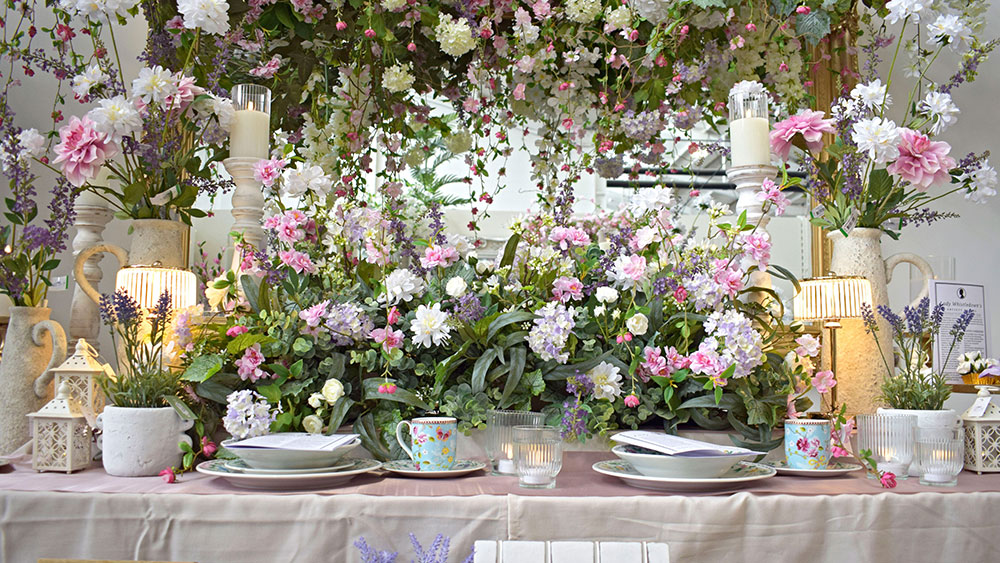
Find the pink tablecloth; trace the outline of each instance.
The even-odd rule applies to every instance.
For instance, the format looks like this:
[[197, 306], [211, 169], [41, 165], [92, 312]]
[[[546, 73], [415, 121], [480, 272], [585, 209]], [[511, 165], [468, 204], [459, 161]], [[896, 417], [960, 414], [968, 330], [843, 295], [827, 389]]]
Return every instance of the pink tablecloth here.
[[[275, 494], [357, 494], [381, 496], [454, 496], [499, 495], [596, 497], [678, 495], [730, 495], [738, 489], [755, 494], [821, 495], [936, 492], [945, 493], [980, 492], [1000, 492], [1000, 474], [977, 475], [967, 471], [961, 472], [956, 487], [932, 487], [920, 485], [917, 479], [900, 480], [896, 489], [886, 490], [860, 471], [836, 478], [816, 478], [780, 476], [752, 483], [734, 490], [705, 493], [667, 493], [634, 488], [615, 478], [596, 473], [590, 467], [597, 461], [615, 458], [612, 454], [604, 452], [567, 452], [564, 456], [564, 466], [557, 480], [557, 487], [549, 490], [532, 490], [518, 487], [516, 478], [492, 476], [484, 471], [453, 479], [428, 479], [406, 478], [383, 472], [359, 476], [347, 484], [333, 489], [283, 492], [275, 490]], [[136, 478], [121, 478], [107, 475], [99, 465], [71, 475], [56, 473], [38, 473], [30, 469], [30, 463], [14, 463], [14, 471], [0, 474], [0, 490], [120, 493], [257, 494], [263, 493], [232, 486], [222, 479], [195, 473], [185, 474], [178, 483], [166, 484], [158, 477]]]

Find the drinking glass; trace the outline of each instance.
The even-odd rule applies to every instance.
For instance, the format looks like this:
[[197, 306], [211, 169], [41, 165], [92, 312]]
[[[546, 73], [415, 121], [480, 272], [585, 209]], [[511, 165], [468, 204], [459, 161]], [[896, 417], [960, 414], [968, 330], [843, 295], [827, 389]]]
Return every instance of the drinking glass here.
[[922, 470], [919, 483], [924, 485], [939, 486], [953, 486], [957, 484], [957, 476], [963, 468], [964, 448], [964, 442], [961, 427], [957, 425], [947, 437], [941, 437], [941, 429], [917, 429], [917, 438], [915, 446], [917, 463], [919, 463]]
[[[909, 466], [913, 458], [914, 429], [916, 425], [916, 416], [904, 414], [862, 414], [857, 416], [858, 428], [858, 442], [860, 450], [870, 450], [879, 470], [893, 473], [899, 480], [907, 478]], [[869, 473], [870, 478], [875, 477]]]
[[513, 430], [514, 450], [514, 463], [521, 487], [543, 489], [554, 488], [556, 484], [556, 477], [562, 468], [562, 441], [559, 428], [552, 426], [515, 426]]
[[542, 426], [544, 421], [543, 413], [514, 410], [490, 410], [487, 414], [486, 445], [486, 452], [491, 462], [491, 468], [494, 475], [515, 475], [513, 430], [514, 426]]

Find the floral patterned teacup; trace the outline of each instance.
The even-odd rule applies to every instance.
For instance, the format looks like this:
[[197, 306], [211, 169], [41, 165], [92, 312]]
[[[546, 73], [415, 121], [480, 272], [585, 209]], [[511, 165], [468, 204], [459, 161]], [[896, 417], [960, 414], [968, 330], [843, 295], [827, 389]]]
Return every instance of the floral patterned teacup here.
[[784, 442], [787, 467], [795, 469], [825, 469], [828, 465], [830, 457], [831, 429], [831, 421], [823, 419], [789, 419], [784, 422], [785, 431]]
[[[410, 457], [418, 471], [443, 471], [451, 469], [456, 460], [457, 430], [457, 419], [450, 417], [425, 417], [416, 418], [411, 421], [401, 421], [396, 428], [397, 441]], [[410, 448], [404, 440], [402, 431], [404, 425], [410, 429]]]

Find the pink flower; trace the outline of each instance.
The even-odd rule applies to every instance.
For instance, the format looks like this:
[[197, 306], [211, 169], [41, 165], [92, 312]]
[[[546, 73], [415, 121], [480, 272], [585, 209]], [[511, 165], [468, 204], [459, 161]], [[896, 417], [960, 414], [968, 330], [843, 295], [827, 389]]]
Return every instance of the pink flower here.
[[637, 407], [639, 404], [639, 399], [635, 394], [630, 394], [624, 398], [624, 403], [626, 407], [633, 408]]
[[299, 318], [304, 321], [311, 328], [317, 328], [327, 313], [327, 308], [329, 304], [329, 301], [324, 301], [320, 303], [299, 312]]
[[249, 74], [256, 77], [268, 79], [268, 78], [272, 78], [279, 69], [281, 65], [281, 56], [275, 55], [266, 63], [249, 71]]
[[512, 94], [515, 100], [525, 100], [525, 91], [526, 85], [523, 83], [518, 83], [515, 87]]
[[60, 40], [65, 42], [70, 40], [76, 36], [76, 34], [71, 27], [65, 24], [58, 24], [55, 29], [55, 33]]
[[885, 488], [895, 488], [897, 484], [895, 474], [891, 472], [882, 472], [879, 478], [881, 485]]
[[795, 339], [795, 343], [799, 345], [795, 350], [795, 354], [801, 357], [814, 357], [820, 352], [821, 346], [820, 342], [816, 337], [809, 334], [805, 334]]
[[89, 180], [95, 177], [106, 160], [118, 154], [119, 148], [103, 133], [99, 133], [95, 128], [95, 123], [86, 117], [80, 118], [73, 116], [68, 124], [59, 130], [60, 142], [54, 149], [57, 155], [52, 164], [62, 163], [62, 172], [70, 183], [76, 187], [81, 187]]
[[338, 21], [336, 24], [336, 29], [339, 31], [344, 31], [347, 27], [347, 26], [346, 22], [342, 21]]
[[955, 160], [947, 155], [951, 148], [948, 143], [939, 141], [930, 141], [927, 136], [907, 128], [900, 128], [899, 158], [886, 168], [888, 172], [903, 179], [916, 187], [920, 191], [925, 191], [933, 185], [947, 182], [950, 178], [949, 170], [956, 165]]
[[721, 259], [714, 260], [714, 266], [717, 270], [713, 278], [716, 283], [733, 299], [743, 287], [742, 274], [738, 271], [728, 267], [727, 260]]
[[549, 240], [557, 244], [560, 249], [567, 250], [571, 247], [575, 246], [579, 247], [588, 245], [590, 242], [590, 237], [581, 229], [574, 227], [555, 227], [550, 234]]
[[168, 30], [172, 30], [181, 31], [185, 29], [182, 16], [179, 15], [172, 18], [166, 22], [165, 27]]
[[304, 253], [292, 250], [278, 252], [279, 258], [283, 264], [291, 268], [298, 273], [306, 272], [307, 273], [316, 273], [316, 267], [308, 256]]
[[786, 414], [787, 418], [794, 419], [801, 415], [797, 411], [795, 405], [796, 396], [794, 393], [787, 395], [786, 400]]
[[397, 386], [393, 383], [384, 383], [379, 385], [378, 393], [383, 394], [393, 394], [397, 391]]
[[382, 345], [383, 350], [387, 353], [396, 348], [399, 348], [402, 344], [404, 335], [402, 331], [398, 330], [393, 330], [391, 327], [372, 329], [369, 335], [375, 342]]
[[177, 91], [165, 97], [164, 102], [164, 107], [170, 109], [185, 109], [193, 101], [195, 97], [204, 93], [204, 89], [196, 85], [194, 77], [185, 76], [178, 72], [173, 77], [176, 82]]
[[250, 330], [246, 327], [241, 325], [237, 325], [232, 327], [231, 327], [226, 331], [226, 335], [231, 338], [235, 338], [235, 337], [248, 332]]
[[555, 280], [553, 284], [553, 295], [560, 301], [564, 303], [576, 299], [581, 299], [583, 296], [583, 286], [579, 279], [575, 277], [570, 277], [562, 276]]
[[820, 393], [823, 394], [827, 393], [837, 384], [832, 371], [826, 370], [817, 372], [811, 379], [812, 386]]
[[796, 134], [801, 134], [811, 152], [817, 152], [823, 148], [822, 137], [823, 133], [835, 133], [834, 121], [830, 119], [823, 119], [824, 112], [804, 109], [782, 121], [775, 124], [770, 134], [770, 141], [772, 152], [783, 160], [788, 158], [792, 145], [792, 141]]
[[847, 450], [837, 445], [831, 445], [830, 451], [832, 457], [850, 457], [851, 453]]
[[203, 454], [207, 456], [212, 456], [217, 450], [217, 445], [213, 442], [208, 439], [208, 437], [203, 436], [201, 439], [201, 446]]
[[689, 367], [691, 363], [691, 360], [678, 352], [675, 347], [671, 346], [665, 350], [667, 360], [672, 372], [681, 369], [685, 369]]
[[682, 286], [678, 286], [675, 290], [673, 295], [678, 304], [683, 304], [687, 298], [688, 294], [687, 290]]
[[238, 374], [242, 380], [247, 380], [254, 382], [263, 377], [268, 377], [267, 373], [260, 369], [260, 365], [264, 362], [265, 358], [260, 349], [260, 343], [255, 343], [254, 345], [246, 349], [243, 356], [234, 362], [235, 365], [238, 369]]
[[367, 38], [372, 39], [376, 37], [376, 33], [373, 29], [369, 28], [364, 31], [364, 34]]
[[446, 267], [459, 260], [459, 255], [455, 247], [447, 246], [443, 246], [432, 244], [425, 251], [424, 255], [420, 259], [421, 263], [424, 268], [430, 268], [439, 266]]
[[396, 306], [392, 306], [387, 313], [387, 325], [390, 326], [394, 325], [402, 316]]
[[690, 356], [690, 367], [693, 372], [709, 376], [714, 380], [721, 381], [721, 385], [725, 385], [725, 381], [718, 377], [724, 370], [717, 352], [708, 342], [702, 342], [698, 351]]
[[789, 202], [780, 189], [777, 184], [767, 177], [762, 183], [761, 190], [755, 194], [757, 200], [762, 202], [771, 202], [775, 209], [775, 216], [782, 215]]
[[172, 468], [168, 468], [163, 470], [158, 474], [165, 483], [171, 484], [176, 482], [176, 476]]
[[752, 233], [739, 235], [739, 240], [744, 254], [748, 261], [757, 265], [760, 270], [766, 270], [769, 265], [771, 244], [769, 236], [767, 232], [750, 232]]
[[646, 258], [640, 255], [634, 254], [626, 259], [622, 264], [622, 273], [629, 278], [637, 282], [643, 279], [647, 265]]
[[266, 187], [272, 187], [274, 183], [280, 176], [282, 171], [287, 164], [284, 159], [262, 159], [253, 164], [253, 171], [255, 180], [262, 183]]
[[800, 14], [805, 15], [810, 13], [812, 9], [808, 6], [802, 5], [804, 6], [798, 6], [795, 10], [797, 14]]
[[671, 372], [667, 359], [663, 357], [659, 348], [655, 347], [646, 346], [643, 351], [644, 360], [639, 366], [638, 374], [644, 383], [652, 376], [669, 376]]

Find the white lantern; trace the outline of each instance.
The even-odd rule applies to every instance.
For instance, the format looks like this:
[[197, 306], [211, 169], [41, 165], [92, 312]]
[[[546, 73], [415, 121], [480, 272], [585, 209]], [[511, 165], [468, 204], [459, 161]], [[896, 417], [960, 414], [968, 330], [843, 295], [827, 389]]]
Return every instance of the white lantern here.
[[[991, 399], [982, 416], [970, 416], [970, 412], [975, 408], [975, 404], [962, 415], [965, 433], [965, 456], [964, 467], [980, 474], [984, 472], [1000, 472], [1000, 407]], [[995, 387], [980, 386], [976, 402], [989, 399]]]
[[98, 376], [106, 371], [106, 365], [99, 362], [94, 348], [81, 338], [77, 342], [74, 354], [68, 357], [65, 362], [51, 371], [54, 375], [54, 389], [59, 389], [64, 382], [68, 385], [70, 396], [78, 400], [85, 411], [85, 415], [94, 417], [102, 412], [105, 405], [105, 396], [99, 384]]
[[64, 382], [58, 389], [56, 397], [36, 412], [26, 415], [31, 419], [33, 432], [32, 447], [32, 467], [37, 471], [64, 471], [68, 473], [88, 467], [91, 461], [91, 427], [87, 424], [79, 401], [70, 395], [69, 385]]

